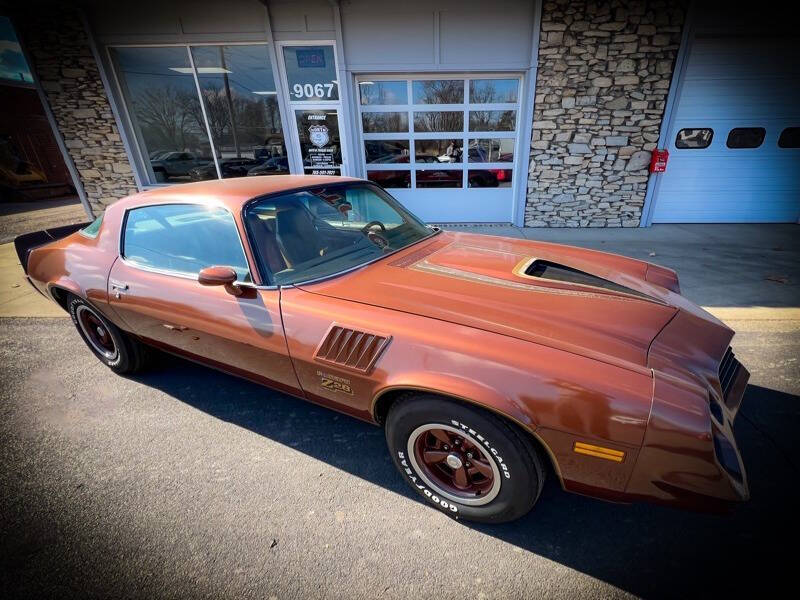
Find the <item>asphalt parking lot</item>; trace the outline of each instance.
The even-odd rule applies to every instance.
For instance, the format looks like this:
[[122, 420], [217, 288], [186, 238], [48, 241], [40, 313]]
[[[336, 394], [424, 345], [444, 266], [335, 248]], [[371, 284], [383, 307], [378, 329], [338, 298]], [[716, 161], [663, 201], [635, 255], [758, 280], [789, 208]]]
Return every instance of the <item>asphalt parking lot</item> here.
[[725, 516], [707, 515], [645, 505], [615, 505], [564, 493], [551, 478], [534, 510], [519, 522], [498, 526], [477, 526], [453, 520], [419, 502], [392, 468], [381, 430], [279, 393], [164, 355], [150, 372], [129, 379], [115, 376], [92, 356], [66, 318], [0, 318], [0, 593], [3, 597], [206, 598], [540, 598], [692, 597], [759, 586], [764, 594], [797, 577], [794, 559], [795, 508], [800, 500], [798, 441], [800, 422], [800, 314], [797, 228], [792, 226], [771, 230], [690, 229], [683, 238], [660, 239], [662, 229], [638, 238], [595, 233], [569, 239], [573, 243], [606, 248], [679, 268], [684, 294], [725, 318], [737, 331], [733, 349], [753, 374], [735, 429], [750, 481], [752, 499]]

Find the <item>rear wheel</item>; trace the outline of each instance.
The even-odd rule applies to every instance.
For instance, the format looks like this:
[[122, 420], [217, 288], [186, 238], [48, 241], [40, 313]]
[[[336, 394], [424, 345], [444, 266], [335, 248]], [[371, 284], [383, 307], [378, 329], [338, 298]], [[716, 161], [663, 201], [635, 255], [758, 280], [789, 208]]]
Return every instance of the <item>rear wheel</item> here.
[[136, 373], [146, 365], [147, 349], [141, 342], [122, 331], [104, 317], [94, 308], [82, 299], [71, 294], [68, 299], [67, 307], [72, 320], [83, 340], [98, 359], [118, 374]]
[[432, 395], [410, 394], [397, 401], [387, 415], [386, 430], [387, 442], [395, 464], [411, 487], [427, 501], [453, 517], [482, 522], [505, 522], [521, 517], [533, 507], [544, 483], [544, 471], [537, 450], [525, 435], [490, 412]]

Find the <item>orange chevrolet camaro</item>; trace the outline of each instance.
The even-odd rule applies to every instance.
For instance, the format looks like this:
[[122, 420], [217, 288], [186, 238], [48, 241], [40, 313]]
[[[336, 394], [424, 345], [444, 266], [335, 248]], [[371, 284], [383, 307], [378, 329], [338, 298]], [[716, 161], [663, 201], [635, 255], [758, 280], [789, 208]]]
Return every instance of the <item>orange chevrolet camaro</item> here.
[[15, 241], [21, 264], [34, 287], [68, 311], [89, 349], [116, 373], [132, 373], [146, 366], [156, 347], [385, 427], [389, 452], [402, 476], [423, 499], [451, 516], [483, 522], [505, 522], [526, 514], [537, 500], [549, 471], [567, 491], [619, 502], [646, 501], [715, 510], [748, 498], [748, 482], [731, 428], [750, 375], [728, 347], [734, 331], [681, 296], [676, 272], [649, 263], [601, 252], [548, 243], [445, 231], [425, 225], [373, 182], [337, 177], [271, 176], [188, 184], [139, 193], [114, 203], [94, 223], [23, 235]]

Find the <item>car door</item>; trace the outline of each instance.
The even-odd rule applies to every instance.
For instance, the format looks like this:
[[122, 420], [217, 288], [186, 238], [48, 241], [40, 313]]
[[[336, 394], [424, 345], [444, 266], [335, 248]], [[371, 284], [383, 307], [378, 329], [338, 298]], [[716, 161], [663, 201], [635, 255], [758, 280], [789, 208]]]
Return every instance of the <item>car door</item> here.
[[[288, 353], [280, 312], [278, 289], [258, 289], [253, 285], [236, 221], [225, 207], [197, 204], [161, 204], [128, 209], [124, 220], [120, 256], [113, 265], [109, 279], [109, 292], [112, 307], [133, 332], [149, 343], [292, 393], [301, 393]], [[202, 286], [197, 281], [198, 271], [209, 266], [228, 266], [237, 272], [237, 280], [232, 289], [241, 295], [234, 295], [221, 286]]]

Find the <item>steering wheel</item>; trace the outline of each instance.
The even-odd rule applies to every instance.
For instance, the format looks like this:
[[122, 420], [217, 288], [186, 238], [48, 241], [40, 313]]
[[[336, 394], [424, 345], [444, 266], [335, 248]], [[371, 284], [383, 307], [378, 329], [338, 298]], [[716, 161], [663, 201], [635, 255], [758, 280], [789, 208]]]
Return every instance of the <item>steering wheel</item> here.
[[371, 228], [376, 225], [380, 227], [380, 228], [383, 232], [387, 231], [385, 226], [382, 222], [375, 220], [373, 220], [366, 224], [361, 230], [366, 234], [370, 228]]

